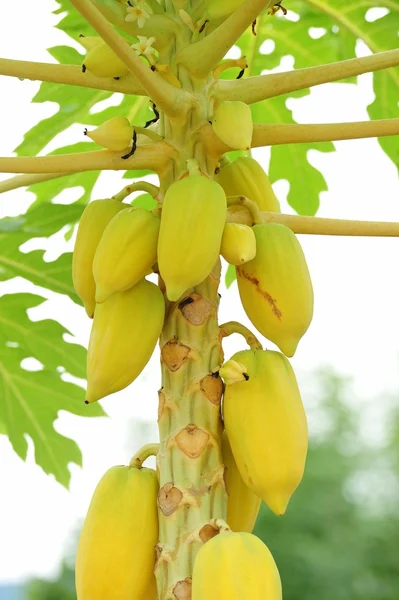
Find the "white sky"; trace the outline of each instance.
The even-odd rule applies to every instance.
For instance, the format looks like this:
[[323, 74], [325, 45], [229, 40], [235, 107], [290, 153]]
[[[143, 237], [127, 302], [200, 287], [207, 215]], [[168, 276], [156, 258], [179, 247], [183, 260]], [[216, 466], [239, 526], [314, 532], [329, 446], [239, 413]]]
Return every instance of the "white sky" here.
[[[366, 418], [364, 434], [373, 437], [378, 435], [380, 406], [398, 389], [399, 337], [399, 292], [398, 271], [399, 239], [359, 239], [300, 236], [309, 265], [315, 290], [315, 315], [310, 329], [301, 343], [292, 363], [303, 386], [310, 374], [321, 365], [333, 365], [338, 372], [354, 377], [354, 402], [363, 402]], [[84, 470], [73, 467], [71, 491], [67, 491], [33, 464], [31, 450], [27, 463], [23, 463], [13, 452], [7, 438], [0, 436], [0, 478], [2, 490], [0, 498], [0, 583], [21, 580], [34, 575], [49, 576], [55, 573], [71, 534], [86, 511], [94, 486], [105, 470], [114, 464], [126, 463], [141, 443], [155, 440], [157, 435], [155, 426], [157, 393], [159, 385], [158, 358], [156, 353], [142, 375], [129, 389], [102, 403], [112, 419], [85, 419], [62, 414], [56, 425], [57, 429], [74, 438], [83, 449]], [[312, 162], [323, 170], [330, 190], [322, 195], [319, 216], [399, 221], [399, 183], [396, 169], [385, 156], [375, 140], [338, 142], [336, 154], [313, 153]], [[57, 19], [49, 14], [56, 4], [49, 0], [0, 3], [0, 57], [52, 61], [44, 48], [66, 42], [65, 35], [51, 27]], [[296, 118], [302, 122], [343, 121], [367, 119], [366, 106], [372, 99], [371, 76], [361, 76], [358, 87], [344, 85], [324, 86], [314, 90], [311, 97], [291, 102]], [[30, 105], [30, 100], [40, 84], [0, 78], [0, 156], [10, 155], [22, 138], [23, 132], [49, 113], [51, 105]], [[63, 297], [51, 294], [44, 310], [31, 312], [32, 316], [58, 318], [83, 343], [87, 343], [90, 325], [82, 310]], [[238, 320], [248, 325], [235, 285], [227, 292], [222, 290], [221, 321]], [[0, 197], [0, 216], [20, 213], [34, 197], [19, 190]], [[103, 175], [93, 197], [105, 197], [122, 187], [119, 174]], [[13, 290], [33, 291], [33, 287], [19, 280], [0, 287], [0, 293]], [[61, 136], [59, 145], [81, 139], [81, 126]], [[279, 182], [275, 188], [285, 212], [293, 212], [284, 202], [288, 184]], [[235, 336], [225, 344], [227, 356], [243, 345]], [[255, 156], [267, 166], [268, 151], [259, 151]], [[145, 430], [137, 424], [149, 419], [153, 422]]]

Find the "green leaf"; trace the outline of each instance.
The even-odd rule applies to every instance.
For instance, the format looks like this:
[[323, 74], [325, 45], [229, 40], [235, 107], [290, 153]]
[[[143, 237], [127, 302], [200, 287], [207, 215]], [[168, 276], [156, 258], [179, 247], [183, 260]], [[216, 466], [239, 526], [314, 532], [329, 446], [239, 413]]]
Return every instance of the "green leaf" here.
[[[85, 349], [79, 345], [66, 342], [64, 336], [69, 332], [57, 322], [48, 320], [34, 322], [29, 319], [26, 311], [43, 303], [43, 298], [32, 294], [9, 294], [0, 298], [0, 422], [4, 423], [13, 448], [22, 459], [26, 459], [27, 449], [26, 435], [30, 436], [34, 444], [36, 461], [46, 473], [52, 473], [62, 485], [68, 486], [70, 475], [68, 468], [69, 461], [81, 466], [81, 453], [76, 443], [60, 434], [54, 429], [53, 424], [60, 410], [67, 410], [74, 414], [84, 416], [101, 416], [105, 414], [100, 405], [96, 404], [88, 407], [84, 404], [85, 393], [82, 387], [63, 381], [61, 374], [65, 371], [77, 377], [84, 378]], [[23, 368], [20, 363], [25, 359], [33, 357], [43, 365], [42, 370], [30, 371]]]
[[225, 277], [225, 284], [227, 289], [229, 288], [236, 279], [236, 271], [234, 266], [232, 265], [228, 265], [228, 266]]
[[[287, 8], [298, 16], [298, 21], [288, 20], [280, 12], [278, 16], [263, 15], [258, 19], [255, 38], [249, 29], [239, 40], [238, 45], [248, 59], [250, 67], [245, 75], [259, 75], [278, 66], [283, 56], [293, 56], [295, 68], [304, 68], [354, 57], [357, 40], [361, 40], [374, 52], [396, 48], [398, 43], [397, 32], [399, 28], [399, 3], [389, 0], [299, 0], [292, 0]], [[331, 144], [294, 144], [272, 147], [269, 177], [273, 182], [286, 178], [290, 184], [288, 202], [299, 214], [314, 215], [318, 209], [320, 193], [328, 188], [323, 175], [308, 162], [308, 151], [312, 149], [324, 152], [332, 151], [335, 147]], [[399, 68], [387, 70], [374, 75], [375, 101], [369, 106], [369, 114], [374, 119], [396, 116], [398, 107], [397, 92], [399, 85]], [[253, 106], [254, 122], [275, 123], [291, 123], [295, 122], [286, 104], [287, 99], [307, 95], [308, 89], [260, 102]], [[396, 138], [381, 138], [380, 144], [390, 157], [399, 165], [399, 151]], [[365, 18], [368, 10], [376, 6], [387, 7], [391, 13], [373, 22], [367, 22]], [[310, 28], [319, 28], [321, 36], [315, 39], [309, 33]], [[263, 53], [262, 45], [266, 40], [272, 45], [268, 54]], [[353, 83], [357, 78], [344, 80]]]

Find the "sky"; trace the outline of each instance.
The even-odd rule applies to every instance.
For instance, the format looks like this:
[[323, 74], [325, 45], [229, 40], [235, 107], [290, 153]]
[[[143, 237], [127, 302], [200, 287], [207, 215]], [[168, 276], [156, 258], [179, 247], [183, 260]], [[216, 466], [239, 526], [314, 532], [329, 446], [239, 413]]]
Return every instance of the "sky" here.
[[[397, 274], [399, 239], [361, 238], [357, 239], [308, 235], [299, 237], [307, 259], [315, 292], [315, 312], [313, 321], [292, 362], [302, 389], [306, 392], [310, 376], [318, 368], [332, 366], [338, 373], [352, 377], [352, 402], [364, 404], [363, 436], [379, 441], [381, 432], [381, 409], [399, 389], [399, 281]], [[57, 430], [75, 439], [83, 451], [84, 469], [71, 465], [72, 481], [68, 492], [33, 463], [31, 442], [27, 463], [19, 459], [4, 436], [0, 436], [0, 477], [2, 492], [0, 498], [0, 583], [23, 581], [31, 576], [53, 576], [86, 511], [95, 485], [106, 469], [115, 464], [126, 464], [141, 444], [157, 440], [156, 420], [157, 390], [160, 386], [157, 350], [143, 373], [129, 388], [101, 402], [111, 418], [85, 419], [62, 413], [54, 426]], [[399, 182], [396, 168], [383, 153], [375, 139], [336, 143], [336, 153], [311, 152], [311, 162], [324, 173], [329, 191], [321, 194], [319, 217], [399, 221]], [[66, 43], [66, 36], [52, 27], [58, 19], [49, 13], [56, 5], [49, 0], [0, 3], [0, 57], [53, 62], [44, 48]], [[291, 101], [289, 106], [300, 123], [367, 120], [366, 108], [373, 98], [370, 75], [363, 75], [356, 86], [330, 84], [315, 88], [309, 97]], [[38, 83], [2, 77], [0, 81], [0, 156], [11, 155], [26, 130], [53, 111], [51, 103], [31, 105], [30, 100], [39, 87]], [[87, 344], [91, 324], [82, 310], [65, 297], [47, 292], [48, 303], [29, 312], [32, 319], [55, 318], [71, 331], [78, 342]], [[221, 321], [237, 320], [250, 326], [238, 298], [237, 286], [233, 284], [229, 291], [222, 289]], [[0, 216], [19, 214], [33, 201], [33, 194], [18, 190], [0, 197]], [[101, 175], [92, 198], [110, 196], [124, 186], [118, 173]], [[43, 152], [82, 139], [80, 127], [72, 127]], [[0, 294], [16, 291], [34, 291], [35, 287], [19, 279], [0, 286]], [[51, 242], [39, 240], [29, 246], [47, 248], [49, 260], [60, 250], [60, 238], [56, 236]], [[274, 186], [284, 212], [293, 212], [286, 203], [287, 181], [279, 181]], [[243, 347], [241, 340], [235, 335], [225, 342], [226, 357]], [[269, 153], [264, 149], [255, 152], [255, 157], [267, 168]], [[280, 66], [280, 71], [292, 67], [292, 60], [286, 57]], [[303, 393], [305, 406], [311, 402]], [[65, 203], [69, 198], [54, 199]], [[359, 55], [366, 50], [359, 46]]]

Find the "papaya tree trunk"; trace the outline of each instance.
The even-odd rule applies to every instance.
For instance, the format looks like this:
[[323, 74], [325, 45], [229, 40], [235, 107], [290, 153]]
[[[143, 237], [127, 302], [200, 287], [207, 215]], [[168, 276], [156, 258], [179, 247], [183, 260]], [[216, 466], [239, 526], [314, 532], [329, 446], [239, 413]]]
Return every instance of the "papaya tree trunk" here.
[[223, 360], [220, 332], [217, 319], [219, 300], [220, 263], [208, 278], [177, 303], [169, 303], [165, 323], [160, 342], [162, 370], [162, 387], [159, 393], [159, 418], [160, 446], [157, 459], [160, 482], [160, 489], [158, 498], [160, 535], [157, 550], [156, 574], [159, 600], [187, 600], [191, 598], [191, 577], [195, 556], [203, 542], [217, 534], [224, 523], [227, 507], [227, 496], [224, 479], [224, 469], [221, 452], [222, 425], [220, 412], [223, 384], [217, 370]]

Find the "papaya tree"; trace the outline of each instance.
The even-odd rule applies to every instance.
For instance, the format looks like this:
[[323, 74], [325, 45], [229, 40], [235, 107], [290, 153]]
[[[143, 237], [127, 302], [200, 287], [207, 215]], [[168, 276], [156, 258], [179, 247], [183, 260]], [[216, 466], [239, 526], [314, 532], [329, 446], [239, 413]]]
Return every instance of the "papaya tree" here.
[[[81, 534], [76, 561], [76, 584], [78, 600], [115, 599], [209, 600], [250, 598], [276, 600], [283, 597], [278, 569], [268, 548], [251, 533], [262, 499], [276, 515], [283, 515], [304, 471], [307, 451], [307, 420], [290, 360], [313, 318], [313, 291], [309, 270], [296, 234], [399, 236], [399, 224], [315, 218], [320, 193], [326, 187], [322, 175], [307, 161], [310, 148], [330, 150], [333, 141], [377, 137], [388, 156], [398, 165], [399, 119], [397, 115], [399, 7], [390, 0], [282, 0], [59, 0], [60, 28], [81, 44], [84, 56], [68, 46], [51, 50], [59, 65], [0, 59], [0, 75], [43, 81], [35, 101], [54, 100], [60, 105], [57, 114], [36, 125], [25, 137], [16, 157], [0, 158], [0, 172], [20, 174], [0, 183], [1, 192], [28, 186], [38, 197], [24, 216], [3, 220], [0, 257], [2, 281], [19, 275], [82, 304], [93, 323], [86, 361], [83, 348], [69, 349], [61, 326], [53, 322], [30, 322], [25, 311], [41, 302], [39, 296], [23, 294], [1, 297], [4, 331], [1, 408], [2, 425], [18, 455], [26, 457], [26, 433], [34, 441], [36, 462], [67, 486], [67, 461], [81, 461], [78, 447], [51, 427], [60, 408], [91, 417], [102, 413], [97, 401], [127, 387], [140, 375], [159, 341], [162, 376], [158, 411], [159, 441], [139, 449], [127, 466], [112, 467], [98, 483]], [[285, 101], [324, 83], [348, 80], [373, 71], [375, 99], [369, 108], [371, 121], [305, 125], [295, 123]], [[228, 281], [236, 276], [241, 302], [257, 334], [238, 322], [218, 323], [221, 257], [229, 263]], [[21, 255], [20, 246], [30, 238], [77, 225], [75, 250], [47, 264], [40, 250]], [[88, 200], [99, 172], [120, 170], [135, 180], [109, 198]], [[87, 143], [35, 157], [58, 133], [74, 122], [85, 124]], [[290, 181], [288, 200], [298, 215], [282, 214], [271, 183], [283, 177]], [[48, 202], [62, 189], [80, 185], [85, 191], [76, 203], [66, 207]], [[247, 348], [225, 361], [221, 341], [235, 332], [243, 337]], [[251, 155], [251, 148], [272, 147], [269, 177]], [[90, 115], [90, 108], [118, 91], [124, 97], [118, 107]], [[60, 365], [71, 375], [87, 378], [87, 391], [64, 381], [57, 369]], [[296, 56], [294, 71], [269, 73], [287, 53]], [[32, 355], [46, 367], [41, 371], [22, 373], [20, 362]], [[372, 53], [354, 58], [357, 39], [362, 39]], [[367, 11], [377, 6], [386, 10], [379, 20], [365, 19]], [[267, 57], [260, 51], [264, 40], [273, 40], [275, 50]], [[142, 466], [148, 456], [156, 456], [157, 471]], [[259, 334], [277, 346], [279, 351], [265, 350]], [[321, 28], [324, 35], [308, 37], [309, 27]], [[130, 204], [131, 193], [144, 191], [145, 197]], [[157, 174], [158, 186], [143, 179], [147, 173]], [[238, 59], [226, 56], [234, 45], [241, 51]]]

